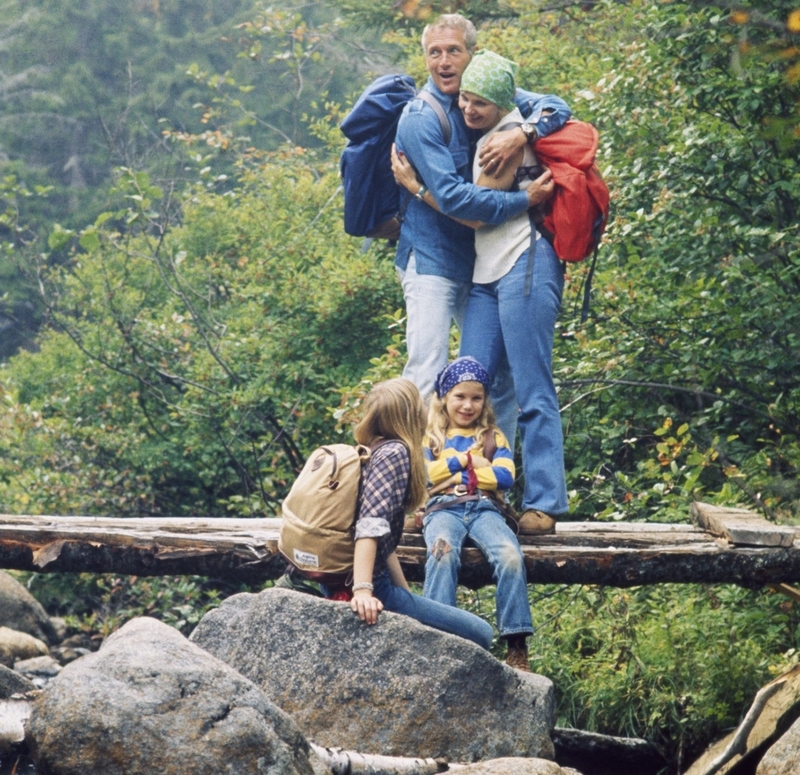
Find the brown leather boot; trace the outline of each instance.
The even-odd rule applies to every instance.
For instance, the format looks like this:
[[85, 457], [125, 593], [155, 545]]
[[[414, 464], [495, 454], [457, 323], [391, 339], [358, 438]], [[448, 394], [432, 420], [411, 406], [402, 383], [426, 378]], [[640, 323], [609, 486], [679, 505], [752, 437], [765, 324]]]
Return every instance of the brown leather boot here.
[[522, 514], [519, 520], [519, 533], [522, 535], [543, 535], [555, 533], [556, 519], [541, 511], [533, 509], [529, 509]]
[[525, 672], [532, 672], [529, 661], [527, 644], [520, 647], [515, 647], [509, 646], [506, 659], [506, 664], [510, 667]]

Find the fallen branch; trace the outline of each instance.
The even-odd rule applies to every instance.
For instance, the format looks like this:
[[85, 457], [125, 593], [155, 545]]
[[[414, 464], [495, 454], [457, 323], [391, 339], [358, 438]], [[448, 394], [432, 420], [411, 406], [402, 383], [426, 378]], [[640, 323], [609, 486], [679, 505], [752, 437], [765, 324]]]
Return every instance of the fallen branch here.
[[328, 767], [333, 775], [434, 775], [463, 767], [465, 765], [451, 764], [443, 759], [394, 757], [359, 753], [338, 748], [326, 748], [310, 743], [311, 748]]
[[747, 740], [770, 698], [780, 690], [788, 679], [789, 675], [784, 675], [763, 687], [757, 693], [751, 706], [730, 742], [726, 747], [709, 765], [702, 775], [714, 775], [735, 756], [747, 753]]

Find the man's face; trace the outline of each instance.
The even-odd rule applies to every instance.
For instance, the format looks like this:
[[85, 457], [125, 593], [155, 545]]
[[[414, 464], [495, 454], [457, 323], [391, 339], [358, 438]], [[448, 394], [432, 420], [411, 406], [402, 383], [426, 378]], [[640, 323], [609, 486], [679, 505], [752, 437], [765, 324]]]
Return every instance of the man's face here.
[[428, 35], [425, 56], [427, 68], [437, 88], [445, 94], [450, 95], [458, 94], [462, 74], [471, 60], [471, 56], [464, 42], [463, 34], [459, 30], [448, 28], [431, 30]]

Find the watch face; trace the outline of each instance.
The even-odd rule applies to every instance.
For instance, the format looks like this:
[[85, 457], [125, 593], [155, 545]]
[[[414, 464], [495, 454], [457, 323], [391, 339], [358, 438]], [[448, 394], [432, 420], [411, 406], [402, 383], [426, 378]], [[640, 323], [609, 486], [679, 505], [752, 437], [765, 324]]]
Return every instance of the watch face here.
[[524, 122], [521, 126], [522, 130], [525, 135], [529, 137], [535, 133], [535, 129], [534, 125], [528, 122]]

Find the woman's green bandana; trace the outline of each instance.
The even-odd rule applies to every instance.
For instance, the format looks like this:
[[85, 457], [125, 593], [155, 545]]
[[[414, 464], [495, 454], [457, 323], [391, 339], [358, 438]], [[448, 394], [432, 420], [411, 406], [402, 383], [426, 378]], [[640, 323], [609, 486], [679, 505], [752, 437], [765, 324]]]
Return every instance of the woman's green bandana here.
[[515, 77], [518, 70], [518, 64], [499, 55], [489, 50], [483, 49], [476, 52], [463, 74], [460, 86], [461, 90], [475, 94], [495, 104], [504, 109], [513, 110], [514, 106], [513, 100], [516, 90]]

